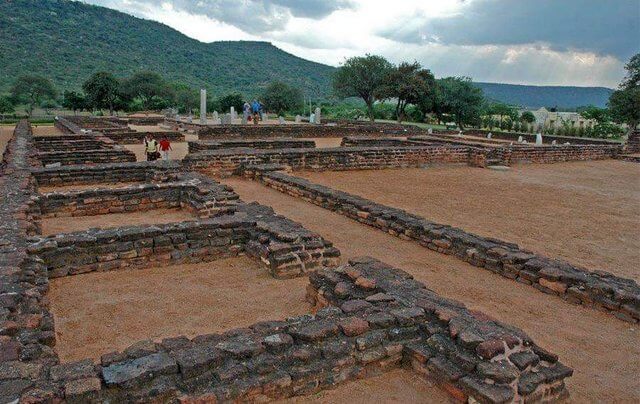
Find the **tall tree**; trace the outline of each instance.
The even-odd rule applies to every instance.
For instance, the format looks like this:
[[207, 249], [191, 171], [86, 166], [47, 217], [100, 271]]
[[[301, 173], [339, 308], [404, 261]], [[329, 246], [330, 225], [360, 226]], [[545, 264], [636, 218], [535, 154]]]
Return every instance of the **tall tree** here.
[[285, 83], [276, 81], [269, 84], [263, 93], [261, 97], [266, 109], [281, 115], [286, 112], [301, 108], [303, 105], [303, 95], [300, 89], [291, 86]]
[[410, 104], [417, 105], [423, 97], [428, 98], [433, 94], [435, 79], [431, 72], [426, 69], [422, 69], [421, 65], [417, 62], [410, 63], [402, 62], [389, 73], [386, 84], [382, 92], [385, 97], [397, 99], [396, 103], [395, 114], [399, 123], [404, 120], [406, 107]]
[[0, 96], [0, 119], [3, 119], [5, 114], [9, 114], [14, 112], [15, 108], [15, 107], [10, 97], [4, 96]]
[[238, 93], [232, 93], [219, 97], [217, 101], [217, 105], [221, 111], [229, 111], [233, 105], [235, 111], [239, 113], [241, 112], [244, 103], [242, 95]]
[[73, 91], [64, 91], [63, 95], [63, 99], [62, 106], [73, 111], [75, 115], [76, 112], [85, 108], [86, 103], [85, 97], [81, 94], [77, 92]]
[[445, 112], [454, 116], [455, 122], [462, 131], [465, 124], [477, 124], [480, 119], [480, 113], [484, 99], [482, 90], [473, 85], [470, 78], [466, 77], [447, 77], [439, 80], [442, 93], [442, 104]]
[[380, 100], [385, 98], [384, 93], [386, 83], [393, 68], [392, 64], [382, 57], [368, 54], [363, 57], [354, 57], [347, 59], [343, 65], [338, 68], [333, 78], [333, 87], [337, 96], [344, 97], [356, 96], [363, 99], [367, 106], [367, 112], [371, 121], [374, 121], [374, 111], [373, 106], [376, 100]]
[[504, 118], [507, 117], [514, 121], [517, 119], [517, 110], [515, 107], [502, 103], [495, 103], [490, 105], [488, 113], [491, 115], [497, 115], [499, 118], [499, 125], [502, 126]]
[[122, 82], [120, 92], [127, 100], [132, 101], [136, 100], [140, 102], [143, 109], [148, 109], [153, 105], [159, 105], [163, 104], [159, 99], [169, 100], [173, 98], [173, 91], [163, 78], [158, 73], [147, 71], [142, 71], [135, 74]]
[[27, 75], [17, 79], [10, 91], [15, 102], [20, 103], [25, 103], [27, 106], [27, 113], [30, 118], [36, 105], [40, 105], [44, 101], [56, 98], [57, 92], [51, 81], [44, 77], [33, 75]]
[[640, 54], [634, 55], [626, 66], [627, 74], [620, 85], [619, 89], [611, 94], [608, 104], [609, 109], [615, 122], [622, 123], [626, 123], [631, 131], [635, 130], [640, 123]]
[[105, 72], [99, 72], [92, 75], [83, 85], [83, 90], [86, 96], [86, 103], [90, 108], [101, 109], [105, 108], [109, 109], [110, 115], [113, 115], [119, 94], [120, 82], [111, 73]]

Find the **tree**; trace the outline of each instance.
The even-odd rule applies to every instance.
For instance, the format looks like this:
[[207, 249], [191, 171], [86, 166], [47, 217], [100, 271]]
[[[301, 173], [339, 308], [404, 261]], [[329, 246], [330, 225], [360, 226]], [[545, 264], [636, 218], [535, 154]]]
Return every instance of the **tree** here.
[[420, 64], [417, 62], [412, 63], [402, 62], [388, 74], [386, 83], [380, 93], [387, 98], [396, 98], [395, 116], [400, 124], [405, 117], [405, 112], [407, 105], [412, 104], [417, 105], [423, 97], [428, 98], [433, 92], [434, 88], [435, 78], [429, 70], [422, 69]]
[[108, 108], [111, 116], [114, 114], [114, 110], [119, 94], [120, 82], [111, 73], [105, 72], [99, 72], [92, 75], [82, 86], [86, 96], [86, 105], [91, 108], [98, 109]]
[[593, 120], [598, 123], [609, 122], [610, 120], [610, 114], [608, 110], [603, 108], [599, 108], [594, 106], [588, 106], [580, 111], [580, 115], [584, 118], [589, 120]]
[[455, 121], [459, 128], [463, 130], [465, 124], [478, 124], [480, 120], [480, 113], [484, 99], [482, 90], [473, 85], [470, 78], [466, 77], [447, 77], [439, 80], [440, 87], [442, 92], [442, 108], [446, 113], [454, 115]]
[[219, 107], [221, 111], [229, 111], [232, 106], [236, 112], [241, 112], [243, 107], [244, 102], [242, 94], [237, 93], [231, 93], [218, 98], [217, 102], [217, 106]]
[[530, 111], [525, 111], [521, 114], [520, 119], [520, 121], [529, 124], [533, 124], [536, 120], [535, 115]]
[[64, 91], [63, 95], [63, 99], [62, 106], [65, 108], [72, 110], [75, 114], [76, 112], [85, 108], [85, 97], [81, 94], [77, 92], [73, 91]]
[[506, 117], [510, 118], [512, 121], [517, 119], [517, 110], [515, 107], [502, 103], [495, 103], [490, 106], [488, 112], [491, 115], [495, 115], [499, 116], [499, 127], [502, 127], [505, 116]]
[[139, 101], [142, 109], [147, 110], [153, 105], [162, 105], [164, 101], [173, 99], [173, 92], [170, 87], [160, 75], [154, 72], [146, 71], [136, 73], [129, 78], [123, 81], [120, 87], [120, 92], [127, 101]]
[[175, 95], [175, 107], [177, 107], [178, 111], [182, 113], [186, 113], [198, 108], [200, 100], [200, 96], [198, 91], [192, 88], [185, 84], [179, 83], [173, 83], [173, 91]]
[[0, 96], [0, 118], [2, 118], [3, 119], [5, 114], [10, 114], [14, 112], [15, 108], [13, 103], [10, 97], [4, 96]]
[[634, 55], [626, 66], [627, 74], [621, 83], [619, 89], [611, 94], [608, 104], [609, 109], [615, 122], [622, 123], [626, 123], [631, 131], [635, 130], [640, 122], [640, 54]]
[[261, 97], [267, 110], [275, 112], [280, 115], [287, 111], [291, 111], [302, 107], [304, 102], [301, 90], [282, 82], [277, 81], [269, 84], [263, 93]]
[[43, 77], [34, 75], [29, 75], [18, 78], [11, 89], [12, 96], [15, 102], [27, 104], [27, 113], [30, 118], [31, 116], [36, 105], [40, 105], [43, 101], [56, 98], [57, 92], [51, 81]]
[[380, 100], [384, 98], [384, 89], [388, 76], [394, 67], [384, 57], [367, 54], [365, 57], [354, 57], [347, 59], [343, 65], [338, 68], [333, 77], [333, 87], [337, 96], [342, 97], [358, 96], [363, 99], [366, 104], [368, 115], [371, 121], [374, 121], [374, 111], [373, 106], [376, 100]]

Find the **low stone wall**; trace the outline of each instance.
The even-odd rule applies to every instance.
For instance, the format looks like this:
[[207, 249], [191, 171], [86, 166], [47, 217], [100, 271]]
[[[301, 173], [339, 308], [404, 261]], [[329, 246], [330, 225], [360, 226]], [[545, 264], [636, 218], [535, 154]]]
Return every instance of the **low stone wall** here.
[[467, 147], [435, 146], [425, 146], [421, 147], [389, 147], [385, 148], [367, 147], [349, 147], [310, 149], [283, 149], [275, 150], [243, 149], [226, 149], [201, 152], [187, 155], [183, 161], [183, 165], [190, 170], [201, 171], [218, 174], [230, 174], [245, 166], [264, 164], [277, 164], [290, 167], [295, 170], [349, 170], [418, 167], [430, 164], [467, 164], [483, 166], [484, 162], [482, 155]]
[[308, 140], [284, 139], [275, 139], [271, 140], [267, 139], [256, 139], [252, 140], [231, 140], [209, 141], [188, 141], [188, 149], [189, 153], [194, 153], [209, 150], [216, 150], [234, 148], [269, 149], [280, 149], [303, 148], [315, 148], [316, 146], [314, 141]]
[[198, 336], [192, 339], [184, 337], [166, 338], [159, 342], [141, 341], [122, 351], [103, 355], [98, 366], [87, 360], [54, 366], [50, 370], [50, 386], [67, 400], [98, 402], [262, 402], [315, 393], [351, 380], [380, 375], [387, 371], [404, 365], [434, 382], [458, 400], [483, 403], [526, 402], [543, 402], [568, 397], [564, 381], [573, 371], [559, 362], [557, 356], [537, 346], [521, 331], [494, 321], [479, 313], [469, 311], [459, 303], [441, 298], [405, 273], [370, 259], [359, 259], [335, 271], [323, 270], [310, 277], [309, 298], [320, 308], [315, 315], [305, 315], [278, 321], [267, 321], [223, 333]]
[[382, 137], [376, 138], [358, 137], [350, 136], [348, 137], [343, 137], [341, 144], [341, 147], [396, 147], [417, 146], [416, 142], [411, 141], [404, 138], [396, 138]]
[[104, 135], [119, 144], [142, 144], [147, 135], [148, 135], [159, 141], [165, 137], [172, 142], [185, 142], [185, 137], [183, 133], [177, 132], [166, 132], [162, 131], [148, 132], [143, 132], [127, 131], [129, 132], [107, 133]]
[[105, 271], [126, 268], [144, 268], [185, 263], [210, 261], [243, 253], [255, 258], [268, 267], [272, 275], [277, 278], [288, 278], [302, 275], [325, 266], [336, 266], [340, 253], [331, 244], [318, 235], [258, 204], [240, 204], [234, 213], [206, 219], [171, 224], [123, 227], [111, 229], [90, 229], [86, 231], [45, 237], [32, 244], [29, 251], [44, 261], [50, 277], [57, 277], [97, 271]]
[[[568, 142], [573, 145], [620, 145], [620, 143], [615, 141], [602, 139], [579, 137], [548, 135], [543, 135], [543, 144], [551, 144], [554, 140], [560, 144]], [[489, 133], [492, 133], [492, 138], [497, 139], [510, 140], [516, 142], [520, 136], [529, 143], [535, 143], [537, 135], [528, 133], [506, 132], [472, 129], [470, 130], [465, 130], [463, 133], [468, 136], [473, 136], [486, 138]], [[455, 131], [447, 131], [446, 133], [459, 133]]]
[[200, 140], [212, 140], [238, 138], [291, 138], [338, 137], [358, 135], [367, 136], [387, 136], [391, 134], [416, 134], [420, 132], [419, 128], [414, 128], [398, 125], [378, 123], [315, 125], [306, 124], [264, 125], [228, 125], [208, 126], [180, 123], [180, 127], [196, 131]]
[[478, 236], [453, 227], [428, 221], [424, 218], [402, 210], [375, 203], [363, 198], [316, 184], [279, 172], [263, 172], [256, 170], [245, 174], [272, 188], [342, 214], [350, 218], [404, 239], [410, 239], [429, 249], [454, 256], [471, 264], [486, 269], [503, 276], [531, 286], [545, 293], [556, 295], [570, 302], [596, 308], [612, 314], [625, 321], [636, 323], [640, 321], [640, 286], [633, 280], [618, 277], [603, 271], [591, 272], [563, 261], [548, 258], [520, 248], [517, 244]]
[[89, 166], [71, 166], [38, 168], [33, 170], [33, 174], [39, 186], [86, 185], [84, 184], [118, 183], [153, 181], [163, 181], [167, 179], [168, 175], [176, 173], [181, 170], [181, 164], [177, 161], [171, 161], [167, 162], [149, 162], [98, 164]]
[[639, 153], [640, 153], [640, 131], [637, 131], [637, 130], [632, 132], [629, 136], [627, 141], [625, 145], [625, 152], [630, 154]]
[[134, 153], [124, 148], [104, 148], [100, 149], [45, 152], [39, 153], [38, 156], [44, 166], [53, 164], [70, 165], [95, 164], [131, 162], [136, 162], [136, 157]]
[[607, 159], [616, 158], [620, 153], [622, 149], [622, 145], [565, 145], [543, 146], [511, 146], [500, 148], [501, 158], [502, 165], [509, 165], [517, 163], [552, 163], [574, 161], [583, 161]]
[[73, 135], [51, 136], [34, 138], [36, 149], [41, 152], [71, 151], [90, 150], [106, 149], [109, 147], [103, 142], [88, 135], [77, 135]]
[[99, 188], [88, 190], [53, 192], [40, 195], [33, 204], [31, 214], [34, 221], [52, 217], [66, 217], [87, 216], [180, 207], [190, 210], [200, 218], [205, 218], [233, 212], [239, 199], [238, 195], [229, 188], [200, 175], [188, 174], [175, 176], [164, 182], [148, 183], [112, 189], [108, 188]]

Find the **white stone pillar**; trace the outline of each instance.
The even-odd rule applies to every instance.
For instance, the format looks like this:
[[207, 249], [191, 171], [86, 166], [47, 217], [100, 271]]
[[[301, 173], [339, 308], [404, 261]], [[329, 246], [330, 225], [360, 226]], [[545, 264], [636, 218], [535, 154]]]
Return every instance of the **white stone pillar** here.
[[207, 114], [206, 95], [206, 89], [201, 89], [200, 92], [200, 123], [203, 124], [203, 125], [207, 123], [206, 112]]
[[315, 123], [317, 124], [321, 124], [321, 111], [320, 107], [316, 107], [315, 110]]

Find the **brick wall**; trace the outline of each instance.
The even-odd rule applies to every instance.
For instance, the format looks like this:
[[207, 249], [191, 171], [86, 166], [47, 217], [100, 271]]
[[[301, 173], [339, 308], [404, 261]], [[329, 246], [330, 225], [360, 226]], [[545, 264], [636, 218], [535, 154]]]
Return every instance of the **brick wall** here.
[[252, 150], [236, 150], [230, 149], [209, 151], [186, 155], [183, 164], [188, 169], [207, 172], [228, 174], [236, 171], [242, 167], [258, 164], [278, 164], [290, 167], [295, 170], [342, 170], [375, 169], [409, 167], [418, 167], [429, 164], [468, 164], [470, 160], [470, 149], [466, 147], [433, 146], [423, 147], [393, 147], [383, 148], [369, 147], [306, 149]]
[[272, 140], [266, 139], [254, 139], [252, 140], [231, 140], [209, 141], [192, 141], [188, 142], [188, 147], [189, 153], [194, 153], [207, 150], [215, 150], [233, 148], [273, 149], [294, 148], [315, 148], [316, 146], [314, 141], [307, 140], [285, 139], [276, 139]]
[[164, 181], [170, 174], [179, 172], [181, 168], [180, 162], [174, 161], [167, 162], [112, 163], [91, 165], [92, 166], [71, 166], [38, 168], [33, 170], [33, 174], [39, 186], [51, 186], [109, 183], [120, 183], [150, 181]]

